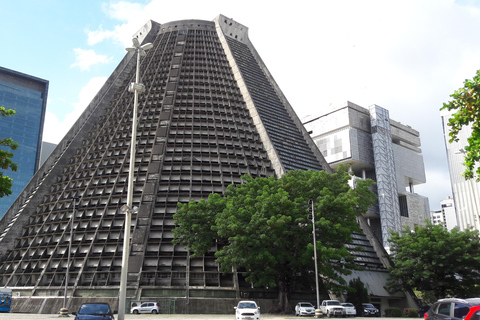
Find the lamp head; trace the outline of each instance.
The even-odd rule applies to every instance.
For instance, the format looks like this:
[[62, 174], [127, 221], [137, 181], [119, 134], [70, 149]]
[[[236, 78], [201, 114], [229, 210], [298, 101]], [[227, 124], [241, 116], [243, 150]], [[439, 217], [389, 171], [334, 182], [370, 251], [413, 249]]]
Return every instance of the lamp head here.
[[140, 48], [146, 51], [152, 48], [153, 48], [153, 44], [151, 43], [147, 43], [143, 45], [140, 47]]
[[129, 208], [125, 203], [121, 208], [120, 206], [120, 210], [122, 213], [126, 213], [129, 209]]
[[152, 43], [148, 43], [141, 45], [140, 44], [138, 39], [137, 38], [133, 38], [132, 40], [133, 44], [133, 47], [128, 47], [124, 49], [129, 52], [134, 52], [138, 50], [140, 55], [142, 56], [146, 56], [146, 51], [154, 47]]
[[138, 39], [137, 38], [133, 38], [132, 41], [133, 44], [135, 48], [141, 47], [140, 46], [140, 44]]

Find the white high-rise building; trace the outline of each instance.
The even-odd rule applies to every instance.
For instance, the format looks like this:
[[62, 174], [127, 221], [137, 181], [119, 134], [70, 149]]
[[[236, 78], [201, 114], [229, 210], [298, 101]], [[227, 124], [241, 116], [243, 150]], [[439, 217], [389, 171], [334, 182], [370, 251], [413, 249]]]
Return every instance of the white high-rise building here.
[[457, 221], [454, 202], [454, 198], [447, 197], [447, 199], [441, 201], [441, 210], [433, 211], [430, 212], [431, 216], [431, 220], [434, 225], [438, 225], [443, 224], [448, 231], [453, 229], [454, 227], [458, 226]]
[[464, 161], [464, 147], [468, 145], [467, 138], [471, 135], [472, 131], [470, 127], [464, 127], [458, 135], [459, 141], [450, 143], [448, 120], [451, 116], [451, 112], [444, 110], [441, 113], [448, 163], [450, 173], [450, 177], [455, 205], [457, 221], [460, 230], [464, 230], [468, 227], [472, 227], [480, 231], [480, 222], [479, 218], [480, 210], [480, 185], [474, 179], [466, 180], [462, 174], [465, 170]]

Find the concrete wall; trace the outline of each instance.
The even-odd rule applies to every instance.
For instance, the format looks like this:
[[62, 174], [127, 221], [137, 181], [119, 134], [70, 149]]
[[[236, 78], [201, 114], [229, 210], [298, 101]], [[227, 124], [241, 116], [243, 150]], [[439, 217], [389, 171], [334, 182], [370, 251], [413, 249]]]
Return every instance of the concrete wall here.
[[430, 211], [428, 198], [415, 194], [409, 193], [405, 193], [406, 198], [407, 196], [407, 201], [409, 216], [408, 218], [401, 216], [402, 226], [408, 225], [413, 231], [415, 225], [425, 225], [425, 219], [429, 219], [429, 213]]
[[[228, 298], [224, 299], [212, 298], [190, 298], [187, 302], [187, 298], [172, 298], [174, 309], [167, 313], [184, 314], [230, 314], [234, 315], [234, 308], [240, 299], [234, 299]], [[11, 312], [15, 313], [50, 314], [58, 314], [63, 305], [64, 297], [13, 297]], [[67, 306], [69, 313], [77, 311], [82, 303], [107, 302], [113, 310], [118, 311], [118, 297], [112, 297], [101, 298], [97, 297], [91, 298], [80, 297], [68, 298]], [[263, 312], [267, 314], [276, 300], [271, 299], [255, 299]], [[166, 298], [155, 298], [153, 297], [143, 301], [153, 301], [157, 302]], [[130, 313], [130, 309], [131, 301], [127, 300], [126, 305], [128, 309], [125, 313]]]

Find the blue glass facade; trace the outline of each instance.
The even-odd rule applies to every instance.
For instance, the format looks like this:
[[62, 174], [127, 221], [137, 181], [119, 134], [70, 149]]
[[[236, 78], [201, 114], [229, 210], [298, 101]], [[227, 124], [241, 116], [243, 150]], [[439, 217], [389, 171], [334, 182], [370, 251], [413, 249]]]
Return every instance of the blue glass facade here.
[[3, 174], [13, 179], [12, 195], [0, 198], [0, 217], [2, 217], [33, 176], [39, 165], [42, 139], [43, 126], [45, 114], [48, 89], [48, 81], [0, 67], [0, 106], [6, 109], [12, 109], [16, 111], [16, 115], [0, 118], [0, 138], [11, 138], [19, 144], [18, 149], [14, 151], [13, 161], [19, 166], [16, 172], [9, 170], [3, 172]]

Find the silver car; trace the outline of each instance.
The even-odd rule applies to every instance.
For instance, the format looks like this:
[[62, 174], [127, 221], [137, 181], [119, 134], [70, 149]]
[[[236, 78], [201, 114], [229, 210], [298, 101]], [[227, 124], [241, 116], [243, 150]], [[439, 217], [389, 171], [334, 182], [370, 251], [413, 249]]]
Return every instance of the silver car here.
[[344, 306], [346, 312], [346, 316], [348, 317], [350, 316], [355, 317], [356, 315], [356, 310], [355, 306], [351, 303], [347, 303], [349, 302], [345, 303], [341, 303], [342, 306]]
[[309, 302], [299, 302], [295, 307], [295, 315], [298, 316], [310, 316], [315, 315], [315, 307]]
[[136, 314], [142, 313], [146, 313], [157, 314], [159, 311], [158, 303], [154, 302], [144, 302], [146, 303], [142, 303], [140, 306], [136, 306], [132, 308], [131, 309], [131, 313]]

